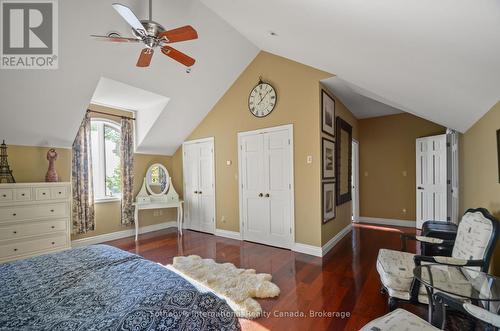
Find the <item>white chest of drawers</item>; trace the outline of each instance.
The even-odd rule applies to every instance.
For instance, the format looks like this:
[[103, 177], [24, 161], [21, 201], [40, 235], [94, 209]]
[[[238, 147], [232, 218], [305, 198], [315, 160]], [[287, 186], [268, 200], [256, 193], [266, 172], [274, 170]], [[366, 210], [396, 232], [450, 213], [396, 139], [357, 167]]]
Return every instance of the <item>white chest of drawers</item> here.
[[64, 182], [56, 183], [34, 183], [0, 184], [0, 263], [70, 248], [71, 242], [70, 236], [71, 222], [71, 184]]

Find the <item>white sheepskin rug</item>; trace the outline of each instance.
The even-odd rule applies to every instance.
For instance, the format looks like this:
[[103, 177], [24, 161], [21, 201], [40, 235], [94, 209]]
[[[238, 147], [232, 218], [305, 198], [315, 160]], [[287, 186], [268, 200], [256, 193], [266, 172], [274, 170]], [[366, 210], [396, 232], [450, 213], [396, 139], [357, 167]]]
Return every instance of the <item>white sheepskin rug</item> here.
[[211, 259], [202, 259], [200, 256], [192, 255], [185, 257], [174, 257], [173, 261], [173, 265], [169, 265], [168, 268], [178, 273], [189, 281], [193, 282], [193, 280], [205, 286], [219, 296], [226, 300], [237, 316], [243, 318], [256, 318], [260, 316], [262, 312], [262, 308], [258, 302], [251, 298], [267, 298], [279, 296], [280, 291], [279, 287], [275, 284], [271, 282], [272, 276], [269, 274], [256, 274], [256, 271], [252, 269], [240, 269], [229, 263], [220, 264]]

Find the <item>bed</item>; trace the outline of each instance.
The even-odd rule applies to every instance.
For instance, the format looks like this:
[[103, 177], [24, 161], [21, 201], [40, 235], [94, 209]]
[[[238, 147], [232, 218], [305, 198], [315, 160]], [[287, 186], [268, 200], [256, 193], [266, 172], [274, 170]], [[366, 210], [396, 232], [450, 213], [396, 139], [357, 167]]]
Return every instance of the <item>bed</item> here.
[[138, 256], [107, 245], [94, 245], [0, 265], [0, 330], [149, 330], [239, 330], [240, 326], [236, 317], [225, 301], [210, 292], [205, 292], [190, 283], [177, 274], [160, 265]]

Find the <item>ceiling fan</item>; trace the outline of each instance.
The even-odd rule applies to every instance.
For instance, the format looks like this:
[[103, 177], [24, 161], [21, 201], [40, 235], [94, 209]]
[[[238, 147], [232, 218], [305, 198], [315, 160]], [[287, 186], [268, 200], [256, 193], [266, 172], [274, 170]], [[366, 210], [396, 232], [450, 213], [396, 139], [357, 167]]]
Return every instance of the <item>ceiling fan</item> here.
[[163, 54], [188, 67], [194, 66], [195, 59], [168, 45], [173, 43], [197, 39], [198, 35], [196, 30], [192, 26], [188, 25], [178, 28], [166, 31], [164, 27], [158, 23], [152, 20], [152, 0], [149, 0], [149, 20], [139, 20], [129, 7], [118, 3], [111, 4], [112, 6], [127, 23], [132, 27], [132, 31], [135, 37], [131, 38], [122, 37], [117, 33], [111, 33], [105, 36], [95, 35], [90, 36], [112, 42], [123, 42], [144, 43], [146, 47], [141, 52], [136, 67], [147, 67], [149, 66], [156, 47], [160, 47]]

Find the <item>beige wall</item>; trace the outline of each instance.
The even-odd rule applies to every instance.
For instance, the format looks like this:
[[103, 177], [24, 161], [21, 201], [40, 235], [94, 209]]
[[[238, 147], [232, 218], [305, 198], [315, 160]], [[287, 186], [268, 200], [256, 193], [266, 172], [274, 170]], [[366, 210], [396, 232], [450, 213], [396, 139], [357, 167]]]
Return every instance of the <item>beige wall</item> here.
[[[352, 207], [352, 201], [347, 202], [336, 207], [336, 218], [322, 226], [321, 244], [324, 245], [340, 231], [351, 223]], [[338, 99], [331, 93], [325, 89], [325, 90], [335, 101], [335, 115], [340, 117], [351, 125], [353, 129], [352, 133], [353, 139], [358, 139], [359, 135], [359, 130], [358, 121], [339, 99]], [[348, 162], [341, 162], [342, 164], [341, 173], [346, 173]], [[318, 159], [318, 163], [321, 172], [321, 159]], [[330, 137], [322, 132], [320, 136]], [[321, 200], [320, 202], [320, 213], [321, 211]], [[321, 196], [321, 186], [320, 188], [320, 198]]]
[[[120, 204], [119, 200], [114, 202], [97, 203], [95, 206], [96, 227], [94, 231], [81, 235], [73, 235], [71, 239], [77, 239], [129, 229], [134, 227], [132, 226], [126, 227], [121, 225]], [[151, 155], [141, 154], [134, 154], [134, 196], [140, 191], [144, 177], [148, 168], [151, 164], [158, 163], [163, 164], [172, 176], [172, 156]], [[176, 220], [176, 209], [162, 209], [162, 215], [156, 216], [153, 215], [154, 210], [146, 210], [140, 211], [140, 227]]]
[[[239, 231], [238, 186], [237, 132], [288, 124], [294, 124], [295, 212], [295, 220], [296, 242], [318, 246], [322, 244], [320, 204], [320, 144], [319, 81], [332, 75], [327, 73], [269, 53], [261, 52], [246, 69], [189, 137], [188, 140], [215, 136], [216, 196], [216, 228], [232, 231]], [[248, 111], [248, 97], [251, 90], [257, 83], [261, 74], [264, 81], [268, 81], [277, 89], [278, 102], [273, 112], [265, 118], [256, 118]], [[181, 148], [174, 155], [175, 173], [180, 178], [174, 178], [174, 182], [181, 183], [180, 169], [182, 165]], [[313, 164], [306, 164], [306, 155], [313, 155]], [[231, 166], [226, 166], [226, 160], [232, 160]], [[220, 222], [224, 215], [226, 223]]]
[[[46, 154], [49, 148], [42, 147], [22, 146], [8, 146], [8, 159], [15, 178], [17, 182], [44, 182], [48, 164], [46, 158]], [[77, 239], [124, 230], [128, 228], [121, 225], [120, 220], [120, 201], [109, 202], [95, 204], [96, 230], [83, 235], [72, 235], [72, 239]], [[140, 190], [144, 177], [149, 166], [154, 163], [161, 163], [166, 167], [171, 176], [175, 176], [171, 156], [167, 156], [140, 154], [135, 154], [134, 165], [134, 196]], [[161, 210], [162, 214], [158, 216], [154, 216], [152, 210], [140, 211], [140, 227], [170, 221], [176, 220], [176, 212], [173, 208], [166, 210]], [[55, 165], [61, 181], [70, 181], [71, 175], [71, 149], [56, 148], [58, 155], [58, 159]], [[128, 115], [131, 114], [104, 107], [94, 106], [90, 106], [93, 110], [105, 111], [121, 115]], [[174, 187], [177, 189], [181, 184], [174, 182]], [[116, 120], [116, 117], [107, 117], [109, 119]], [[98, 117], [106, 117], [100, 114]]]
[[[482, 118], [475, 124], [461, 137], [459, 154], [460, 156], [460, 170], [461, 176], [460, 180], [461, 212], [465, 212], [466, 209], [471, 208], [483, 207], [487, 209], [496, 217], [500, 220], [500, 188], [498, 168], [496, 131], [500, 128], [500, 101]], [[497, 275], [500, 275], [500, 243], [497, 243], [492, 264], [492, 272]]]
[[360, 173], [360, 216], [382, 218], [408, 220], [416, 221], [416, 196], [415, 187], [416, 179], [415, 138], [445, 133], [446, 129], [434, 123], [409, 114], [408, 113], [359, 120]]

